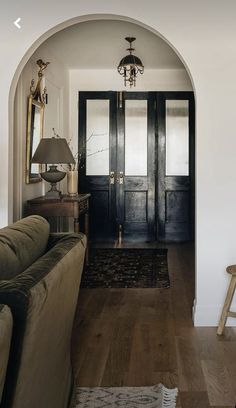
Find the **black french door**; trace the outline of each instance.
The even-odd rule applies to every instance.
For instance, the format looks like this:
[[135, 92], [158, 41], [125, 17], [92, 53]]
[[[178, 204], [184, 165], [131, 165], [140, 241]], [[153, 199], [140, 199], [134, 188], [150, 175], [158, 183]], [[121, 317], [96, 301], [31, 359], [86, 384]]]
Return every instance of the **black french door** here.
[[155, 97], [152, 93], [124, 92], [118, 94], [117, 127], [117, 172], [118, 180], [116, 192], [117, 202], [117, 222], [124, 239], [133, 239], [142, 241], [155, 239], [155, 169], [154, 165], [155, 161], [155, 118], [154, 105]]
[[91, 193], [90, 206], [90, 237], [95, 240], [98, 239], [114, 239], [117, 227], [116, 216], [116, 175], [115, 171], [116, 166], [117, 144], [116, 135], [117, 131], [116, 118], [116, 96], [114, 92], [81, 92], [79, 95], [79, 146], [78, 151], [81, 152], [81, 163], [79, 171], [79, 192], [86, 191]]
[[194, 239], [195, 209], [195, 138], [195, 109], [194, 96], [192, 92], [159, 92], [156, 97], [157, 99], [157, 167], [158, 171], [156, 179], [157, 193], [156, 207], [157, 221], [158, 239], [164, 241], [185, 241]]
[[154, 167], [155, 157], [155, 118], [154, 107], [155, 95], [151, 93], [141, 93], [125, 92], [121, 93], [109, 92], [80, 92], [79, 97], [79, 149], [83, 149], [84, 153], [80, 173], [80, 189], [91, 193], [91, 232], [92, 238], [103, 239], [114, 239], [119, 235], [126, 239], [145, 240], [153, 240], [155, 236], [155, 171]]
[[[115, 239], [119, 236], [126, 240], [147, 241], [158, 239], [167, 240], [177, 240], [190, 239], [192, 214], [191, 182], [194, 178], [193, 173], [193, 159], [190, 152], [194, 148], [193, 127], [194, 114], [192, 93], [120, 92], [79, 92], [79, 150], [82, 154], [81, 164], [79, 174], [79, 192], [91, 192], [91, 238], [95, 240], [105, 240]], [[176, 158], [174, 152], [175, 148], [177, 153]]]

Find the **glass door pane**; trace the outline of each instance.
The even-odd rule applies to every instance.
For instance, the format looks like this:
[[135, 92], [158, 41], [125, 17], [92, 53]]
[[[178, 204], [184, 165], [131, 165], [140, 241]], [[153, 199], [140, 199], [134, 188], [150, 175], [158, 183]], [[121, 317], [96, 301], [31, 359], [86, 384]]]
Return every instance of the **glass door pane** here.
[[126, 100], [125, 103], [125, 176], [147, 176], [147, 100]]
[[166, 103], [166, 176], [189, 176], [189, 100], [167, 100]]
[[86, 132], [86, 176], [99, 175], [109, 175], [109, 136], [110, 130], [109, 119], [110, 109], [109, 104], [109, 100], [96, 99], [98, 100], [87, 100], [87, 109]]

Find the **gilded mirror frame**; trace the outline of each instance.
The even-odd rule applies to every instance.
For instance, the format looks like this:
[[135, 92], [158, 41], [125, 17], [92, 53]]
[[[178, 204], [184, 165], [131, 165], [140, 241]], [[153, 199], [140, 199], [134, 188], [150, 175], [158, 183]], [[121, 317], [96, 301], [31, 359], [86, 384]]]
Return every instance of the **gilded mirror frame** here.
[[[41, 170], [41, 165], [37, 164], [32, 164], [31, 160], [40, 140], [43, 136], [44, 130], [44, 116], [46, 96], [46, 87], [41, 92], [41, 83], [43, 76], [43, 70], [48, 66], [49, 62], [45, 63], [41, 60], [37, 60], [37, 64], [39, 67], [38, 77], [38, 81], [36, 87], [34, 85], [34, 80], [31, 81], [30, 92], [27, 103], [27, 123], [26, 146], [26, 157], [25, 176], [25, 180], [26, 184], [34, 183], [42, 181], [40, 174]], [[33, 167], [37, 166], [37, 170], [33, 172]]]

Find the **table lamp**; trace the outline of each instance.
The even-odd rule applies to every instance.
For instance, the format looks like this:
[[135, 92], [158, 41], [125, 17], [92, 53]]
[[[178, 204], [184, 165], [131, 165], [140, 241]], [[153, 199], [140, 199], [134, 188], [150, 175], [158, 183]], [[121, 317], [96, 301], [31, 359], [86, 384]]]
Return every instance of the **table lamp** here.
[[46, 167], [46, 171], [41, 173], [40, 174], [43, 179], [51, 184], [51, 188], [45, 195], [46, 198], [60, 198], [61, 192], [57, 188], [57, 182], [61, 181], [65, 176], [66, 172], [59, 171], [57, 168], [57, 164], [74, 164], [75, 162], [74, 158], [71, 151], [65, 138], [57, 138], [54, 137], [50, 138], [43, 138], [41, 139], [32, 159], [32, 163], [49, 164], [49, 169], [47, 172], [47, 165]]

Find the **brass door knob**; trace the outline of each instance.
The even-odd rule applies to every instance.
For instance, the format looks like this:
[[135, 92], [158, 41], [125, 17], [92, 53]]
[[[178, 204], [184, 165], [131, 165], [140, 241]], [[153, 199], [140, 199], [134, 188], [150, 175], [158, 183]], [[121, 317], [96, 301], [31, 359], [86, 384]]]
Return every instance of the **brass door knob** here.
[[110, 184], [113, 185], [115, 184], [115, 175], [114, 171], [111, 171], [110, 174]]
[[122, 171], [119, 173], [119, 178], [118, 176], [117, 181], [120, 185], [124, 184], [124, 173]]

